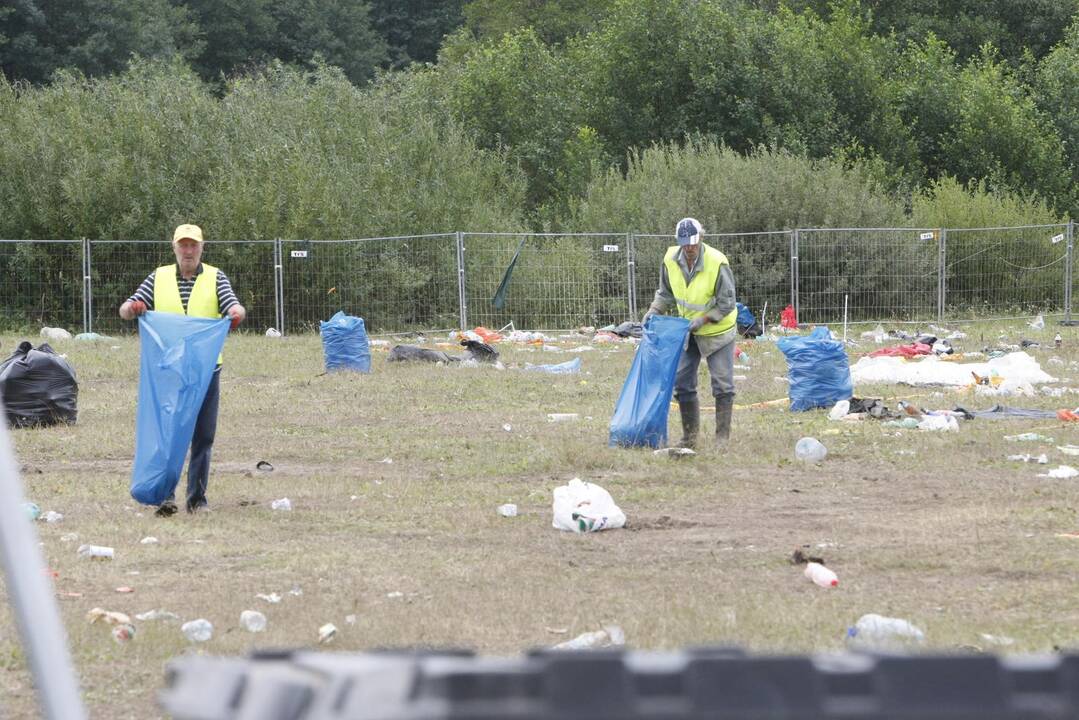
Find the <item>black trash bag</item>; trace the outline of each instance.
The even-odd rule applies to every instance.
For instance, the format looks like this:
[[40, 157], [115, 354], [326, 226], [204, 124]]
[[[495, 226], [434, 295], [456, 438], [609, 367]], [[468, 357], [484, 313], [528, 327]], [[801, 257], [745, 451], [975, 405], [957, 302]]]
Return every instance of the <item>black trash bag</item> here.
[[34, 349], [29, 341], [23, 341], [14, 353], [0, 364], [0, 395], [6, 410], [7, 422], [13, 427], [47, 426], [61, 423], [72, 424], [76, 423], [78, 386], [74, 369], [47, 344], [43, 343]]
[[459, 343], [465, 348], [468, 355], [477, 362], [494, 363], [498, 362], [499, 354], [492, 346], [482, 342], [469, 339], [464, 339]]
[[387, 358], [387, 362], [426, 362], [437, 363], [439, 362], [448, 363], [461, 361], [459, 357], [450, 356], [444, 352], [440, 351], [431, 350], [412, 345], [398, 345], [393, 347]]

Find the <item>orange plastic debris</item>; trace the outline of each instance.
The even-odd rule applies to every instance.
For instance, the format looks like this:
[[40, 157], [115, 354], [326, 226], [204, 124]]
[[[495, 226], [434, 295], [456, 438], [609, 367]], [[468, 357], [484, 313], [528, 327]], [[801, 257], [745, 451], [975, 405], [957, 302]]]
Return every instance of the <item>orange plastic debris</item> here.
[[473, 329], [476, 334], [480, 336], [483, 341], [488, 344], [501, 341], [503, 336], [496, 331], [490, 330], [482, 326], [480, 326]]
[[1067, 409], [1057, 409], [1057, 419], [1065, 422], [1079, 422], [1079, 414]]

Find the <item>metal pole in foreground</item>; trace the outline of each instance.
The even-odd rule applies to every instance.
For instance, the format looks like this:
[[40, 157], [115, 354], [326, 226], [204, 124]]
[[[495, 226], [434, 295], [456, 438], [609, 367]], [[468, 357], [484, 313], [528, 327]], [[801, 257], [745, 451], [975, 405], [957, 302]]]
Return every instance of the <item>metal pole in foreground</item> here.
[[848, 313], [848, 303], [849, 295], [845, 294], [844, 297], [843, 334], [843, 341], [844, 347], [846, 347], [847, 341]]
[[41, 707], [49, 720], [83, 720], [87, 717], [80, 695], [59, 611], [51, 584], [42, 571], [46, 567], [43, 554], [38, 545], [36, 532], [21, 506], [24, 499], [6, 423], [0, 420], [0, 548], [8, 593], [10, 597]]

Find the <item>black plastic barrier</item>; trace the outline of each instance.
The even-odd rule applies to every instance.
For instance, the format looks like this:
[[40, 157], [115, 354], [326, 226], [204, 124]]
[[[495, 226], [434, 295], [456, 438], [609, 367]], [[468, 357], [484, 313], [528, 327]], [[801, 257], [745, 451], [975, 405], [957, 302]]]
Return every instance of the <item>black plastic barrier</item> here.
[[737, 649], [707, 648], [672, 653], [603, 651], [539, 651], [515, 658], [477, 657], [467, 652], [386, 652], [338, 654], [303, 651], [254, 654], [251, 658], [181, 657], [170, 662], [160, 705], [176, 720], [615, 720], [1049, 720], [1079, 719], [1079, 655], [1013, 656], [884, 656], [853, 654], [801, 656], [750, 656]]

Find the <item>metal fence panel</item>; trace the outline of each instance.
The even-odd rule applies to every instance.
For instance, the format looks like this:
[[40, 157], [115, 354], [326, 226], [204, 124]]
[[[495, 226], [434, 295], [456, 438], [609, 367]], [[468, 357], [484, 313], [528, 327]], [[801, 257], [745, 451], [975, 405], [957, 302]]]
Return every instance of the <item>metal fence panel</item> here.
[[282, 290], [287, 332], [318, 331], [319, 321], [326, 320], [339, 310], [364, 318], [367, 330], [376, 332], [457, 327], [459, 309], [455, 233], [433, 235], [330, 241], [281, 240]]
[[798, 322], [819, 323], [842, 321], [846, 302], [850, 321], [891, 319], [896, 320], [927, 319], [937, 318], [938, 294], [939, 236], [937, 232], [907, 228], [895, 229], [854, 228], [800, 230], [798, 238], [797, 277]]
[[[159, 241], [125, 241], [99, 240], [91, 242], [92, 327], [100, 333], [120, 332], [133, 329], [133, 324], [119, 319], [118, 308], [138, 287], [141, 282], [157, 267], [176, 262], [170, 243]], [[273, 241], [210, 241], [204, 245], [203, 261], [218, 268], [228, 276], [238, 298], [248, 311], [247, 328], [260, 329], [275, 325]]]
[[[469, 325], [499, 328], [511, 322], [521, 329], [564, 329], [583, 325], [602, 326], [630, 319], [628, 248], [625, 234], [532, 234], [464, 233], [466, 289]], [[516, 259], [507, 289], [505, 306], [500, 309], [493, 302], [496, 292], [516, 254]]]
[[[735, 280], [737, 298], [761, 319], [761, 315], [767, 305], [769, 315], [773, 317], [790, 301], [790, 232], [765, 232], [759, 233], [723, 234], [705, 235], [705, 242], [727, 255]], [[660, 280], [660, 270], [665, 252], [675, 243], [674, 235], [634, 235], [637, 305], [641, 315], [645, 313], [652, 301]]]
[[0, 240], [0, 328], [21, 328], [27, 326], [56, 326], [78, 332], [84, 327], [83, 308], [83, 242], [78, 240]]
[[1006, 228], [948, 229], [947, 237], [946, 314], [952, 317], [985, 317], [987, 313], [1008, 314], [1059, 311], [1064, 308], [1067, 249], [1067, 224]]

